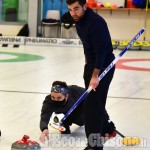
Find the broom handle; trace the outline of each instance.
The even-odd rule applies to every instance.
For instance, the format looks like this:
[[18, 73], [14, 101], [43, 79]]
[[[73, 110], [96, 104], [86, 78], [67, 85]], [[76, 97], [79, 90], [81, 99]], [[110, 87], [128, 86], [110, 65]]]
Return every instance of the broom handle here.
[[[122, 56], [131, 46], [141, 35], [145, 30], [143, 27], [137, 34], [130, 42], [121, 52], [114, 60], [103, 72], [99, 77], [99, 81], [103, 78], [116, 63]], [[64, 116], [61, 120], [60, 123], [63, 123], [66, 119], [74, 110], [85, 98], [89, 94], [92, 89], [91, 85], [83, 94], [70, 109]]]

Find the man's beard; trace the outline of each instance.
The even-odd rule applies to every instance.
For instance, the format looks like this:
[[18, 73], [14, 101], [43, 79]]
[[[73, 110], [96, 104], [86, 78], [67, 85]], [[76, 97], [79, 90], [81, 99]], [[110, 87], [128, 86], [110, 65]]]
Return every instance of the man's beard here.
[[76, 16], [72, 18], [74, 19], [73, 20], [76, 22], [78, 22], [80, 19], [80, 17]]
[[82, 16], [76, 16], [78, 15], [72, 16], [72, 17], [75, 22], [78, 22], [83, 16], [85, 12], [84, 9], [81, 15]]

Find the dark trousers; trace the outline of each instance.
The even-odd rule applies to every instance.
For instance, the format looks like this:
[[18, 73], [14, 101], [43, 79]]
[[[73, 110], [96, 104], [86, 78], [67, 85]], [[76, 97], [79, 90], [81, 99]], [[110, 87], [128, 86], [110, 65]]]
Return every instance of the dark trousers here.
[[[98, 86], [95, 91], [92, 90], [87, 97], [84, 102], [84, 108], [85, 124], [85, 128], [86, 136], [88, 140], [88, 144], [91, 146], [89, 139], [90, 141], [91, 139], [91, 134], [99, 134], [101, 135], [103, 127], [104, 126], [108, 123], [109, 116], [105, 108], [106, 102], [109, 86], [112, 80], [114, 74], [115, 68], [114, 66], [105, 76], [100, 82]], [[86, 90], [89, 86], [89, 83], [91, 79], [92, 74], [94, 69], [94, 67], [87, 64], [86, 63], [84, 70], [84, 79]], [[97, 150], [102, 150], [103, 148], [103, 146], [92, 146]], [[102, 73], [103, 69], [101, 72]]]
[[84, 105], [84, 101], [80, 103], [77, 107], [66, 119], [63, 124], [66, 126], [71, 126], [72, 124], [73, 123], [79, 126], [83, 126], [84, 124], [84, 114], [83, 109]]

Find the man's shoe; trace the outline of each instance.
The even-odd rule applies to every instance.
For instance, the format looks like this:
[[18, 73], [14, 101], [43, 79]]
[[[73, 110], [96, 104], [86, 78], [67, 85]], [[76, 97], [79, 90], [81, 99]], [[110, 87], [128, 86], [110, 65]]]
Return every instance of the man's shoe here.
[[95, 149], [88, 146], [83, 150], [95, 150]]
[[105, 137], [106, 133], [107, 134], [111, 135], [116, 129], [116, 128], [113, 122], [111, 121], [107, 123], [102, 130], [102, 135], [101, 133], [102, 137]]
[[83, 150], [103, 150], [103, 147], [97, 147], [93, 148], [89, 146], [88, 146]]
[[104, 134], [106, 135], [101, 137], [108, 138], [114, 138], [115, 137], [117, 133], [115, 129], [113, 132], [109, 134]]
[[105, 135], [100, 138], [102, 138], [103, 144], [107, 141], [115, 137], [116, 137], [117, 133], [115, 129], [113, 132], [109, 134], [105, 134]]

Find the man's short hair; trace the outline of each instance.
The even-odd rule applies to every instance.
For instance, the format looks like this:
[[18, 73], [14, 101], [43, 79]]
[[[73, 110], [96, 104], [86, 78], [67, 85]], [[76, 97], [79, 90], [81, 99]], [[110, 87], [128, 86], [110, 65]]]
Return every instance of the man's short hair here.
[[81, 5], [85, 5], [86, 4], [86, 0], [66, 0], [66, 2], [69, 6], [70, 5], [76, 2], [77, 2]]

